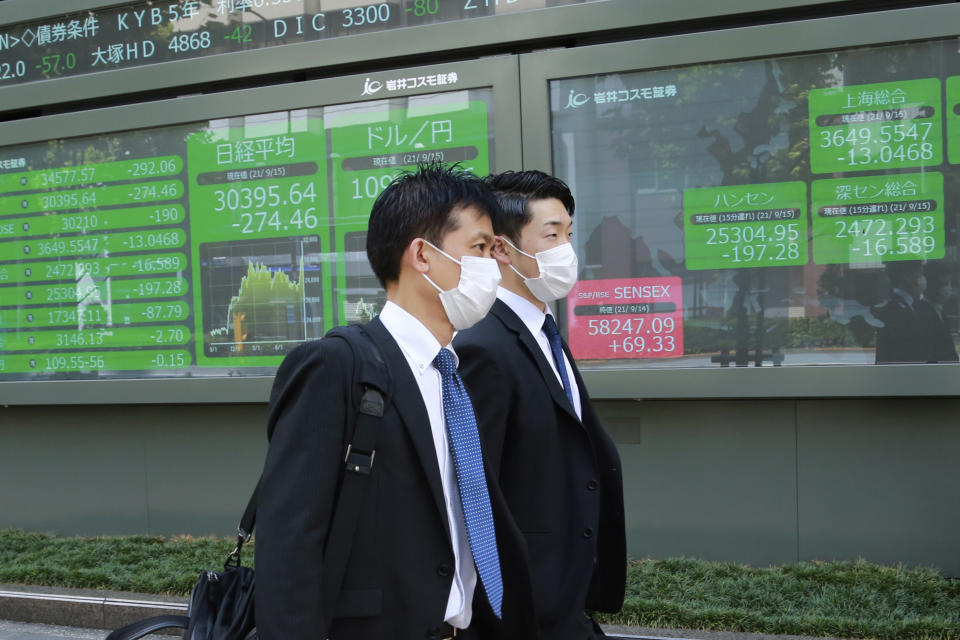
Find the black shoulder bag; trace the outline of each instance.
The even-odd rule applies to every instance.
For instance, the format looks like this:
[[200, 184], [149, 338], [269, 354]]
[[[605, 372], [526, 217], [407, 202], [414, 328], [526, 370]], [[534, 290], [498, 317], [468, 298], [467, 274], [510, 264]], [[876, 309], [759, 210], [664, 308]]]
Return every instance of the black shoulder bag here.
[[[374, 461], [377, 438], [389, 391], [389, 374], [380, 350], [360, 324], [332, 329], [323, 339], [336, 337], [345, 340], [350, 346], [354, 356], [356, 385], [360, 392], [352, 434], [348, 433], [339, 493], [324, 554], [324, 602], [327, 606], [327, 628], [332, 620], [334, 605], [342, 586], [366, 487], [365, 478], [370, 475]], [[155, 616], [121, 627], [107, 636], [106, 640], [135, 640], [165, 628], [184, 628], [183, 640], [252, 640], [257, 637], [254, 616], [255, 571], [250, 567], [241, 565], [242, 546], [251, 539], [255, 525], [257, 500], [260, 486], [259, 480], [240, 521], [236, 547], [227, 557], [223, 571], [203, 571], [192, 590], [186, 616], [171, 615]]]

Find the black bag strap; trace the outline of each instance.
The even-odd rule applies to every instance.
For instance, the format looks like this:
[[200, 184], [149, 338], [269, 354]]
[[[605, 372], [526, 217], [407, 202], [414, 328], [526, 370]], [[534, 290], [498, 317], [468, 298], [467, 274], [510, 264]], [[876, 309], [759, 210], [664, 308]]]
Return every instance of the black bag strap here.
[[119, 628], [110, 633], [105, 640], [136, 640], [145, 636], [166, 628], [180, 628], [187, 629], [189, 622], [189, 618], [185, 616], [173, 615], [162, 615], [151, 617], [137, 621]]
[[[361, 324], [334, 328], [323, 339], [335, 337], [342, 339], [349, 345], [354, 356], [356, 385], [361, 391], [355, 422], [347, 424], [347, 441], [342, 478], [324, 552], [324, 604], [329, 628], [344, 578], [363, 502], [367, 479], [374, 465], [376, 444], [390, 387], [390, 376], [382, 352]], [[240, 553], [243, 546], [251, 537], [255, 526], [257, 502], [262, 476], [252, 494], [239, 524], [236, 548], [228, 555], [225, 567], [240, 566]]]
[[224, 564], [224, 569], [232, 567], [239, 567], [241, 564], [241, 553], [243, 545], [250, 540], [253, 534], [256, 518], [256, 508], [262, 480], [261, 476], [250, 497], [237, 529], [237, 542], [235, 548], [228, 555]]
[[361, 387], [373, 387], [377, 389], [384, 395], [388, 395], [390, 391], [390, 375], [379, 347], [363, 325], [349, 325], [337, 327], [327, 332], [326, 337], [338, 337], [345, 340], [353, 351], [356, 365], [357, 379]]
[[[361, 324], [333, 328], [324, 338], [337, 337], [347, 342], [354, 355], [356, 379], [363, 391], [361, 396], [358, 415], [372, 415], [382, 417], [385, 396], [389, 395], [390, 376], [380, 349]], [[359, 432], [361, 437], [357, 438], [358, 430], [354, 427], [345, 455], [345, 472], [362, 473], [365, 468], [367, 475], [371, 469], [378, 430], [378, 425], [373, 428], [366, 428]], [[253, 491], [239, 523], [237, 532], [238, 538], [235, 548], [227, 557], [224, 567], [240, 566], [240, 556], [243, 545], [251, 539], [256, 521], [256, 509], [262, 476]], [[348, 429], [354, 425], [348, 423]]]
[[343, 475], [324, 553], [324, 597], [326, 628], [329, 629], [343, 582], [364, 499], [368, 479], [375, 461], [376, 445], [385, 407], [385, 398], [389, 393], [390, 376], [379, 348], [360, 324], [337, 328], [328, 333], [327, 337], [339, 337], [345, 340], [353, 350], [356, 374], [361, 391], [361, 395], [352, 435], [345, 451]]
[[[324, 554], [324, 601], [326, 608], [326, 625], [329, 629], [337, 599], [341, 590], [366, 487], [366, 479], [371, 473], [375, 457], [375, 448], [390, 387], [390, 375], [379, 348], [362, 326], [353, 325], [332, 329], [325, 337], [339, 337], [347, 342], [354, 355], [355, 375], [361, 391], [355, 422], [346, 424], [349, 443], [345, 451], [343, 475]], [[116, 629], [104, 640], [135, 640], [165, 628], [188, 628], [190, 620], [187, 616], [163, 615], [147, 618]], [[262, 476], [253, 491], [239, 523], [237, 545], [227, 558], [224, 567], [239, 566], [242, 547], [252, 536], [255, 525], [257, 504]]]

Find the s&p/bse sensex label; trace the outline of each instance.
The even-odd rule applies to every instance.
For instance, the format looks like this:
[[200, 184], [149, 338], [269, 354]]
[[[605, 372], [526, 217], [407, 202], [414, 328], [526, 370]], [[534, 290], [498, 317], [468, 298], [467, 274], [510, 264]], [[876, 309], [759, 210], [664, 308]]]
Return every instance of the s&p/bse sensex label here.
[[568, 342], [571, 352], [576, 359], [670, 358], [683, 356], [682, 280], [678, 277], [659, 277], [592, 280], [579, 281], [567, 297]]
[[806, 183], [801, 182], [777, 183], [686, 189], [683, 196], [685, 252], [685, 263], [688, 269], [696, 270], [804, 265], [808, 259]]
[[844, 264], [944, 258], [943, 176], [938, 171], [813, 181], [811, 188], [813, 215], [813, 257], [816, 264]]
[[952, 164], [960, 164], [960, 76], [953, 76], [946, 79], [945, 89], [946, 105], [947, 137], [948, 161]]
[[938, 78], [928, 78], [810, 90], [809, 97], [810, 154], [812, 173], [822, 173], [881, 170], [899, 168], [936, 166], [942, 163], [943, 136], [941, 119], [938, 112], [942, 85]]

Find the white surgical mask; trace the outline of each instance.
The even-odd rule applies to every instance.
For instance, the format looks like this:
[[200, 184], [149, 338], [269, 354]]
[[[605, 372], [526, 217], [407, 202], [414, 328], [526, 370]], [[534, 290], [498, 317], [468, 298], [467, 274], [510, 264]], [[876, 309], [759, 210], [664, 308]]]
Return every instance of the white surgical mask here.
[[450, 260], [460, 265], [461, 271], [458, 287], [444, 291], [424, 273], [426, 280], [438, 290], [441, 302], [450, 322], [457, 331], [469, 328], [486, 316], [496, 299], [497, 288], [501, 279], [500, 271], [496, 259], [473, 256], [463, 256], [459, 261], [424, 239], [425, 243]]
[[510, 266], [524, 281], [526, 286], [536, 298], [542, 302], [547, 303], [566, 297], [577, 281], [578, 260], [571, 243], [565, 243], [556, 247], [531, 255], [521, 250], [504, 237], [504, 241], [521, 254], [536, 260], [540, 276], [533, 278], [526, 277], [511, 264]]

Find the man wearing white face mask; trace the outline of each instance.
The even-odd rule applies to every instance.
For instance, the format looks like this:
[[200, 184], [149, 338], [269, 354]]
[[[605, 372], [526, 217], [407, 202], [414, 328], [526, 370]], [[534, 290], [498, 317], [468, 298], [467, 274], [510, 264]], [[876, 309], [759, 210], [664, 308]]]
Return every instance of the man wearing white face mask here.
[[504, 172], [487, 179], [501, 206], [492, 223], [497, 236], [493, 254], [499, 263], [503, 279], [490, 314], [470, 329], [459, 333], [453, 342], [461, 359], [461, 371], [477, 407], [477, 418], [488, 457], [517, 523], [527, 541], [538, 626], [541, 637], [556, 640], [586, 640], [604, 636], [589, 614], [593, 611], [617, 612], [623, 604], [626, 566], [622, 484], [619, 457], [614, 444], [600, 424], [578, 370], [558, 330], [548, 303], [564, 299], [577, 280], [577, 259], [571, 241], [574, 200], [565, 183], [540, 171]]
[[[450, 343], [456, 329], [466, 329], [485, 315], [495, 298], [500, 272], [489, 253], [494, 240], [490, 216], [498, 205], [481, 179], [459, 170], [430, 165], [395, 179], [373, 204], [366, 249], [373, 271], [386, 290], [387, 302], [378, 317], [361, 328], [375, 345], [390, 380], [373, 450], [361, 451], [366, 478], [356, 526], [345, 558], [328, 558], [324, 550], [342, 520], [338, 492], [357, 455], [348, 436], [356, 419], [358, 371], [348, 342], [330, 337], [303, 345], [287, 355], [278, 372], [270, 402], [270, 444], [259, 491], [256, 568], [257, 584], [256, 622], [262, 640], [449, 640], [536, 640], [537, 633], [525, 545], [493, 476], [487, 473], [471, 400], [457, 374], [457, 355]], [[342, 588], [331, 593], [331, 574], [342, 559]]]

